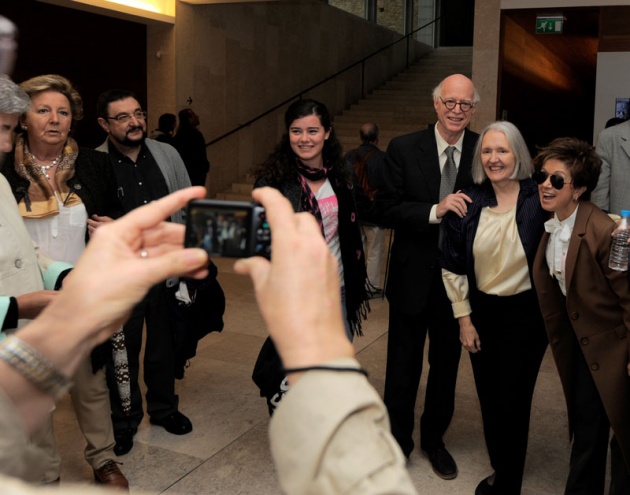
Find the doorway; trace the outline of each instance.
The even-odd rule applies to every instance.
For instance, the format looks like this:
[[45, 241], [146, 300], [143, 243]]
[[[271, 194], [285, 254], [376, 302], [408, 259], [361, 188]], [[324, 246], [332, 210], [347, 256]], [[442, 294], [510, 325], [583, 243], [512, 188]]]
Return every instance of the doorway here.
[[[556, 137], [570, 136], [592, 142], [595, 100], [597, 57], [599, 38], [599, 8], [583, 8], [561, 9], [549, 9], [503, 10], [502, 15], [500, 54], [498, 118], [511, 121], [520, 129], [533, 155], [537, 147], [546, 145]], [[563, 20], [561, 34], [536, 34], [536, 17], [559, 15]]]

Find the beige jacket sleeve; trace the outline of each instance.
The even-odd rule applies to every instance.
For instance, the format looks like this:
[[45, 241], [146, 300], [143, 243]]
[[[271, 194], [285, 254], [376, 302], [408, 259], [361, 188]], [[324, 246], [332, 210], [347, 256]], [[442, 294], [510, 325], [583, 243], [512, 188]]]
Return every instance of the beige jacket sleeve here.
[[17, 478], [25, 478], [29, 472], [32, 465], [37, 464], [44, 465], [46, 462], [46, 458], [41, 450], [29, 441], [29, 437], [27, 433], [24, 425], [12, 403], [0, 388], [0, 474]]
[[[283, 492], [291, 495], [306, 494], [417, 494], [405, 467], [405, 459], [391, 433], [386, 409], [378, 394], [363, 375], [353, 372], [323, 371], [312, 371], [304, 374], [289, 390], [274, 414], [270, 426], [270, 437], [271, 451]], [[358, 361], [347, 358], [326, 363], [327, 366], [358, 367]]]

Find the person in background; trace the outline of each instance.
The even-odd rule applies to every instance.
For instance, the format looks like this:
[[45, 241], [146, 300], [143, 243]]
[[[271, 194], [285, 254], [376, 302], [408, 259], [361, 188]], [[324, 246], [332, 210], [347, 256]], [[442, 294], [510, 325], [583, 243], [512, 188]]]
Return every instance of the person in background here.
[[[72, 125], [83, 117], [83, 105], [80, 95], [67, 79], [54, 73], [32, 78], [19, 84], [31, 99], [31, 107], [20, 118], [21, 133], [16, 140], [14, 151], [7, 155], [3, 170], [13, 192], [26, 228], [34, 242], [51, 258], [74, 264], [83, 250], [90, 235], [101, 224], [119, 216], [123, 211], [116, 195], [116, 183], [113, 169], [106, 155], [90, 149], [81, 148], [71, 136]], [[113, 431], [109, 423], [110, 403], [105, 374], [105, 364], [112, 361], [112, 341], [92, 352], [92, 359], [85, 361], [75, 374], [75, 386], [69, 391], [80, 428], [87, 442], [85, 458], [92, 467], [96, 482], [128, 489], [128, 483], [115, 461]], [[55, 444], [51, 421], [47, 430], [42, 430], [36, 439], [49, 453], [50, 465], [41, 481], [52, 482], [60, 476], [60, 459]], [[88, 218], [99, 215], [101, 220], [88, 227]]]
[[295, 211], [308, 211], [316, 218], [331, 251], [338, 260], [341, 285], [341, 297], [348, 339], [352, 340], [354, 335], [360, 333], [361, 321], [361, 308], [367, 296], [365, 286], [366, 277], [365, 264], [358, 221], [353, 199], [351, 170], [344, 163], [339, 143], [330, 122], [330, 115], [325, 105], [311, 98], [293, 102], [285, 113], [285, 133], [273, 152], [255, 171], [255, 188], [269, 186], [279, 189], [290, 201]]
[[176, 115], [169, 113], [165, 113], [160, 116], [158, 120], [158, 128], [153, 131], [150, 135], [149, 138], [174, 146], [174, 133], [176, 125]]
[[357, 208], [359, 216], [364, 248], [366, 255], [368, 286], [368, 291], [371, 298], [382, 297], [381, 269], [385, 242], [385, 230], [373, 219], [374, 205], [374, 200], [376, 193], [383, 186], [383, 172], [385, 165], [385, 153], [378, 148], [379, 127], [374, 123], [365, 123], [360, 127], [359, 134], [362, 144], [357, 148], [350, 151], [344, 156], [344, 160], [352, 165], [357, 186], [366, 197], [367, 201], [361, 201], [357, 198]]
[[471, 184], [470, 170], [474, 148], [478, 135], [466, 129], [475, 111], [479, 98], [471, 80], [459, 73], [444, 79], [433, 91], [433, 101], [438, 123], [427, 129], [393, 139], [388, 146], [383, 189], [376, 194], [376, 209], [385, 227], [394, 229], [386, 294], [390, 305], [388, 342], [384, 400], [389, 412], [393, 435], [408, 458], [413, 450], [414, 412], [423, 365], [424, 345], [428, 334], [430, 341], [428, 358], [430, 366], [420, 427], [420, 447], [426, 454], [435, 473], [443, 479], [454, 479], [458, 472], [456, 462], [446, 448], [443, 439], [453, 416], [456, 384], [461, 348], [457, 324], [453, 318], [449, 300], [445, 292], [438, 262], [440, 254], [440, 223], [448, 211], [455, 211], [465, 215], [469, 198], [461, 193], [461, 189]]
[[612, 117], [606, 121], [605, 127], [607, 130], [607, 128], [615, 126], [624, 122], [627, 120], [619, 117]]
[[179, 124], [174, 139], [174, 146], [180, 154], [188, 172], [192, 185], [206, 185], [206, 180], [210, 167], [206, 151], [205, 140], [202, 134], [198, 129], [200, 123], [198, 115], [189, 107], [180, 111], [178, 115], [179, 119]]
[[630, 359], [628, 342], [630, 338], [630, 292], [626, 273], [610, 269], [608, 265], [614, 221], [588, 199], [596, 186], [602, 164], [600, 158], [589, 144], [574, 138], [559, 138], [540, 150], [533, 162], [541, 207], [554, 216], [544, 224], [546, 232], [540, 242], [533, 269], [534, 281], [554, 358], [563, 387], [573, 442], [565, 494], [578, 495], [604, 495], [609, 438], [611, 471], [609, 495], [630, 495]]
[[628, 192], [630, 188], [630, 119], [617, 125], [607, 128], [600, 132], [597, 142], [597, 152], [603, 161], [597, 185], [592, 192], [592, 202], [597, 206], [607, 212], [619, 215], [622, 209], [630, 209], [630, 204]]
[[478, 396], [480, 401], [486, 446], [495, 473], [481, 482], [475, 491], [475, 495], [520, 495], [527, 449], [532, 398], [539, 370], [547, 345], [547, 340], [531, 276], [531, 268], [547, 216], [540, 206], [535, 182], [531, 178], [533, 167], [525, 141], [516, 127], [509, 122], [499, 121], [491, 124], [482, 131], [474, 154], [472, 175], [475, 185], [462, 190], [471, 200], [466, 214], [451, 212], [444, 219], [445, 233], [441, 260], [442, 274], [447, 293], [452, 303], [452, 313], [459, 323], [461, 345], [469, 352]]
[[[138, 381], [145, 318], [147, 327], [143, 373], [147, 390], [146, 394], [147, 408], [151, 423], [165, 428], [170, 434], [181, 435], [192, 432], [192, 423], [179, 409], [179, 398], [175, 391], [175, 376], [176, 364], [174, 315], [177, 311], [175, 294], [179, 286], [179, 280], [174, 279], [156, 285], [136, 308], [123, 330], [129, 358], [129, 370], [131, 393], [130, 413], [125, 411], [115, 389], [115, 374], [111, 365], [107, 370], [112, 408], [112, 419], [116, 441], [115, 454], [120, 455], [126, 454], [133, 446], [133, 438], [144, 415], [141, 390]], [[97, 104], [98, 123], [107, 134], [107, 139], [97, 150], [107, 152], [115, 173], [119, 197], [125, 213], [191, 185], [182, 160], [176, 150], [168, 144], [146, 138], [146, 115], [133, 92], [121, 89], [111, 89], [100, 94]], [[176, 211], [171, 217], [172, 222], [183, 223], [183, 211]]]
[[[277, 189], [290, 201], [294, 211], [306, 211], [313, 215], [317, 222], [330, 250], [337, 259], [341, 286], [339, 295], [343, 311], [343, 319], [348, 341], [361, 334], [361, 322], [367, 313], [366, 271], [362, 244], [353, 192], [352, 170], [344, 162], [340, 145], [331, 124], [329, 112], [325, 105], [312, 99], [294, 101], [285, 112], [285, 132], [275, 149], [255, 171], [255, 188], [269, 186]], [[263, 345], [254, 368], [253, 379], [261, 390], [261, 396], [265, 397], [271, 415], [286, 390], [286, 378], [282, 372], [280, 361], [271, 341], [267, 339]]]

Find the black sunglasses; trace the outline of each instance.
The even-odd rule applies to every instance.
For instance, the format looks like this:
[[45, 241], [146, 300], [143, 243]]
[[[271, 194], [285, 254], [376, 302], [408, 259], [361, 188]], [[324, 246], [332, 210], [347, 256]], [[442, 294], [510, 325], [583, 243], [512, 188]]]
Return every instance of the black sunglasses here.
[[550, 181], [553, 188], [557, 190], [561, 190], [565, 184], [571, 184], [574, 182], [565, 182], [565, 180], [562, 176], [558, 175], [551, 175], [545, 171], [541, 170], [532, 173], [532, 178], [537, 184], [542, 185], [550, 176]]

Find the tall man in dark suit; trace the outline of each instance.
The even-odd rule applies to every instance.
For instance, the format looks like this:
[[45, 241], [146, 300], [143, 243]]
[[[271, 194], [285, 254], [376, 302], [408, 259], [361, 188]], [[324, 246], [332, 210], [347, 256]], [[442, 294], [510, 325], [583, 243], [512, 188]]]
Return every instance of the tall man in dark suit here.
[[386, 226], [395, 229], [386, 293], [390, 306], [387, 364], [384, 400], [389, 412], [392, 432], [407, 458], [413, 450], [414, 409], [422, 370], [424, 346], [427, 334], [430, 340], [428, 381], [420, 427], [421, 449], [426, 453], [436, 474], [446, 480], [457, 477], [457, 465], [443, 443], [443, 436], [452, 420], [456, 381], [461, 349], [459, 330], [443, 285], [438, 262], [441, 218], [450, 210], [464, 217], [470, 198], [458, 191], [472, 183], [470, 171], [474, 148], [478, 135], [466, 129], [480, 99], [470, 79], [457, 73], [446, 78], [434, 89], [433, 96], [438, 122], [429, 129], [394, 138], [387, 149], [387, 166], [384, 173], [384, 189], [377, 194], [377, 208]]

